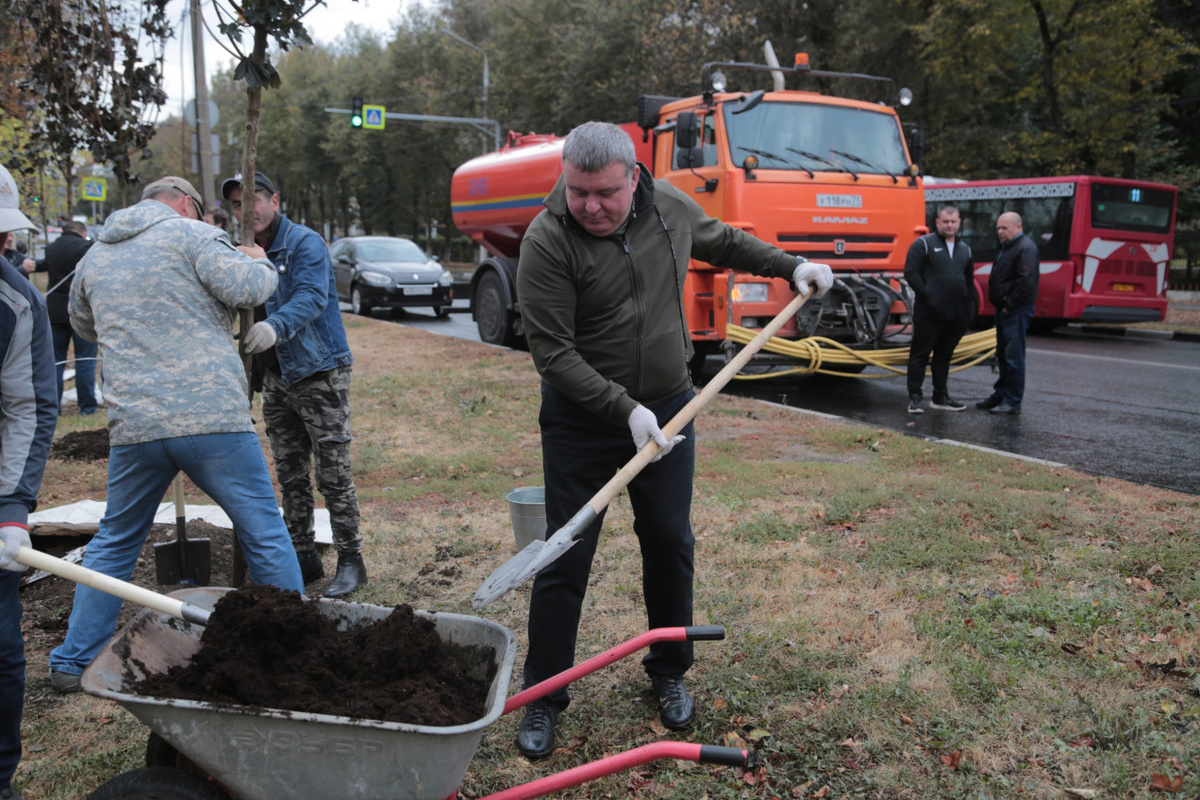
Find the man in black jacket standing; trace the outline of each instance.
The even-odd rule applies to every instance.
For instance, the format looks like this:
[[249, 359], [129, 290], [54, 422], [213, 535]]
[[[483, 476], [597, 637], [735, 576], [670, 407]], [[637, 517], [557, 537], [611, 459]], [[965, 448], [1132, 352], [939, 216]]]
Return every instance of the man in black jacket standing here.
[[62, 235], [47, 247], [44, 258], [37, 261], [36, 271], [45, 271], [49, 274], [46, 301], [50, 321], [56, 366], [59, 404], [61, 408], [64, 379], [64, 369], [69, 346], [74, 345], [76, 396], [80, 415], [90, 415], [97, 412], [95, 368], [98, 345], [75, 334], [69, 320], [68, 301], [76, 265], [95, 241], [88, 238], [86, 226], [77, 220], [64, 223]]
[[960, 412], [967, 407], [949, 396], [947, 386], [951, 358], [969, 323], [977, 301], [974, 286], [974, 267], [971, 249], [965, 242], [955, 242], [961, 221], [957, 207], [947, 205], [939, 209], [936, 220], [936, 232], [920, 237], [910, 246], [905, 263], [905, 279], [916, 295], [912, 318], [913, 329], [907, 370], [908, 414], [921, 414], [922, 387], [927, 365], [932, 357], [933, 408]]
[[975, 404], [993, 414], [1019, 414], [1024, 393], [1025, 373], [1026, 333], [1034, 315], [1038, 289], [1040, 260], [1037, 245], [1023, 234], [1023, 222], [1019, 214], [1005, 211], [997, 220], [997, 235], [1002, 247], [994, 262], [989, 283], [989, 300], [995, 308], [997, 346], [996, 350], [999, 373], [992, 396]]

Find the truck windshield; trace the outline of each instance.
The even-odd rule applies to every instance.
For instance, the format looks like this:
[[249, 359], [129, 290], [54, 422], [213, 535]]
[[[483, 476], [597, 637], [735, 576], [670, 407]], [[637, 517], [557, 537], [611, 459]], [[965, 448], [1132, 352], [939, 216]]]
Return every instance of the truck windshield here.
[[733, 163], [740, 166], [749, 154], [759, 157], [759, 169], [803, 171], [849, 171], [861, 174], [899, 174], [909, 167], [896, 118], [892, 114], [851, 107], [804, 103], [764, 102], [741, 114], [733, 114], [726, 105], [724, 117]]

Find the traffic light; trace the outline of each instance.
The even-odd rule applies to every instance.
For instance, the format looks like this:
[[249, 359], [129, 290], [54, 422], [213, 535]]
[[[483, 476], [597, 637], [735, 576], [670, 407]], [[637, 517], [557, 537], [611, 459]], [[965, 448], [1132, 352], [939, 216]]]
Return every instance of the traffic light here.
[[355, 128], [361, 128], [363, 125], [363, 100], [361, 96], [355, 96], [352, 101], [351, 116], [351, 125]]

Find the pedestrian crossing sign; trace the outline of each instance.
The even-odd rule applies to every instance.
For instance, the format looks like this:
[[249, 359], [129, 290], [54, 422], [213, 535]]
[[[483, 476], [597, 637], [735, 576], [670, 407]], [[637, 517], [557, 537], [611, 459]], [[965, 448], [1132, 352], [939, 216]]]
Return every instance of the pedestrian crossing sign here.
[[385, 107], [380, 105], [363, 105], [363, 128], [381, 130], [385, 129]]
[[106, 179], [99, 177], [86, 177], [81, 179], [81, 197], [83, 200], [100, 201], [105, 201], [107, 194], [107, 184]]

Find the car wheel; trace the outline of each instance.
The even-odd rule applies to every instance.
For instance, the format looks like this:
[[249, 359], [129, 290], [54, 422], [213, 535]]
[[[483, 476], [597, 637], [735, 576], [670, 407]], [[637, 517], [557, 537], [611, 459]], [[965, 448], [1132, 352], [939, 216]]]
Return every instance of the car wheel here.
[[508, 305], [505, 288], [499, 276], [494, 271], [490, 271], [481, 278], [475, 293], [475, 315], [481, 342], [511, 347], [515, 344], [516, 338], [513, 328], [513, 314]]
[[229, 795], [214, 784], [199, 775], [168, 767], [149, 767], [135, 770], [121, 774], [102, 785], [89, 796], [89, 800], [229, 800]]
[[371, 312], [371, 306], [367, 304], [363, 301], [359, 287], [356, 284], [351, 291], [351, 300], [350, 302], [353, 313], [364, 316], [370, 316]]

